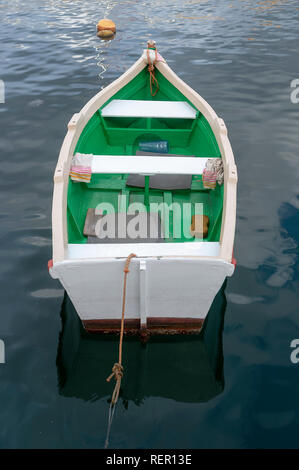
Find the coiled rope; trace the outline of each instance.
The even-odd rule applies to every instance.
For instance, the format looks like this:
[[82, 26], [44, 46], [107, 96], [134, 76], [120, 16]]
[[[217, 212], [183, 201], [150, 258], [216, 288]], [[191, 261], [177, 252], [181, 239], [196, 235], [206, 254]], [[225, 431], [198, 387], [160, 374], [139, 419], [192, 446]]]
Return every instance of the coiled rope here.
[[109, 436], [112, 422], [114, 414], [115, 406], [118, 400], [120, 390], [121, 382], [123, 376], [124, 370], [122, 364], [122, 352], [124, 329], [125, 307], [126, 299], [127, 276], [129, 272], [129, 266], [132, 258], [136, 257], [136, 254], [132, 253], [127, 257], [125, 264], [124, 271], [123, 295], [122, 304], [121, 329], [120, 330], [119, 353], [119, 357], [117, 362], [113, 365], [112, 372], [106, 380], [109, 383], [114, 376], [116, 383], [112, 395], [109, 410], [108, 424], [106, 440], [105, 444], [105, 448], [107, 448], [109, 443]]
[[[154, 41], [148, 41], [147, 50], [147, 55], [148, 69], [150, 76], [150, 88], [151, 96], [153, 96], [154, 97], [157, 93], [159, 89], [159, 84], [157, 79], [155, 76], [155, 63], [156, 65], [158, 59], [157, 54], [157, 50]], [[154, 50], [155, 52], [155, 57], [153, 61], [151, 60], [150, 55], [150, 50]], [[153, 91], [153, 86], [157, 87], [156, 88], [154, 92]]]

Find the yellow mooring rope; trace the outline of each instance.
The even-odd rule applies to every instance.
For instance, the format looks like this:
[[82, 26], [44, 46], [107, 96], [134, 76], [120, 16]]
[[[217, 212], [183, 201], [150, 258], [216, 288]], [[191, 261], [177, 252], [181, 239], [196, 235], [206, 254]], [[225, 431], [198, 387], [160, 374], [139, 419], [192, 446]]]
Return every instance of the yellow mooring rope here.
[[[150, 76], [150, 92], [152, 97], [154, 97], [157, 93], [159, 89], [159, 84], [157, 79], [155, 76], [155, 66], [157, 62], [157, 50], [155, 46], [150, 46], [149, 42], [148, 44], [147, 51], [147, 55], [148, 69]], [[154, 62], [151, 62], [149, 52], [150, 49], [155, 51], [155, 57], [153, 61]], [[156, 87], [155, 92], [153, 89], [154, 85]]]
[[125, 264], [124, 271], [123, 298], [122, 303], [121, 329], [120, 330], [119, 353], [118, 362], [113, 365], [112, 372], [106, 380], [109, 382], [114, 376], [116, 381], [114, 390], [113, 391], [109, 411], [108, 426], [105, 447], [106, 448], [108, 447], [110, 430], [114, 413], [115, 406], [118, 400], [120, 390], [121, 382], [123, 375], [124, 370], [122, 364], [122, 350], [124, 330], [125, 307], [126, 301], [127, 276], [129, 272], [129, 266], [131, 261], [136, 255], [132, 253], [127, 257]]

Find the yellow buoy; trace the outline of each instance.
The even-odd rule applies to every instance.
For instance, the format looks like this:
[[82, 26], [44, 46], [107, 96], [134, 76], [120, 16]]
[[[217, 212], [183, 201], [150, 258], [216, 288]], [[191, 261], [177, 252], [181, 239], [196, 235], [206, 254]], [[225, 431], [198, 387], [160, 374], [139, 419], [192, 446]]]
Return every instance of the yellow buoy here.
[[112, 39], [116, 36], [115, 35], [111, 30], [100, 30], [102, 31], [98, 31], [97, 36], [102, 39]]
[[115, 33], [116, 31], [116, 26], [114, 22], [112, 20], [108, 19], [103, 19], [99, 21], [97, 25], [97, 30], [98, 32], [103, 31], [111, 31], [109, 32]]

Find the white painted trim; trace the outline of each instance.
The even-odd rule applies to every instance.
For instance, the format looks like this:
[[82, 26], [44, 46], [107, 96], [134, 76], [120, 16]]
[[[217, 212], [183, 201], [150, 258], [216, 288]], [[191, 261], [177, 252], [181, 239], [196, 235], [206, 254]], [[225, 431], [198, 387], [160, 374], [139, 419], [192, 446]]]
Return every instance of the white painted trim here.
[[219, 256], [220, 246], [219, 242], [199, 242], [198, 241], [182, 243], [183, 242], [174, 243], [136, 243], [110, 244], [106, 243], [102, 244], [68, 244], [67, 259], [70, 260], [78, 259], [105, 258], [110, 258], [127, 257], [130, 252], [134, 253], [139, 257], [184, 256], [200, 256], [215, 257]]
[[123, 100], [115, 99], [108, 103], [101, 111], [102, 117], [134, 117], [157, 118], [171, 118], [192, 119], [196, 119], [197, 110], [192, 107], [189, 103], [181, 101], [162, 101], [128, 100]]
[[152, 157], [148, 156], [106, 155], [94, 155], [92, 163], [92, 173], [101, 173], [116, 174], [121, 173], [128, 174], [142, 174], [146, 175], [155, 174], [176, 174], [195, 175], [202, 174], [208, 159], [206, 158], [192, 157], [178, 157], [156, 156]]
[[[53, 278], [60, 278], [58, 274], [60, 270], [66, 266], [78, 269], [82, 266], [87, 265], [93, 265], [100, 266], [108, 261], [109, 262], [114, 263], [125, 262], [128, 255], [117, 258], [114, 257], [110, 258], [105, 256], [101, 258], [92, 258], [80, 259], [76, 258], [72, 259], [66, 259], [61, 262], [57, 262], [51, 269], [50, 267], [50, 272]], [[204, 265], [209, 265], [210, 263], [213, 265], [226, 266], [227, 270], [227, 276], [231, 276], [235, 269], [233, 264], [217, 257], [213, 257], [203, 256], [199, 257], [191, 256], [187, 253], [182, 256], [177, 256], [175, 255], [161, 258], [161, 261], [177, 261], [178, 258], [181, 261], [193, 261], [200, 262]], [[135, 263], [139, 263], [141, 258], [136, 257], [131, 260], [130, 266]], [[156, 255], [151, 257], [147, 257], [146, 260], [157, 260]]]

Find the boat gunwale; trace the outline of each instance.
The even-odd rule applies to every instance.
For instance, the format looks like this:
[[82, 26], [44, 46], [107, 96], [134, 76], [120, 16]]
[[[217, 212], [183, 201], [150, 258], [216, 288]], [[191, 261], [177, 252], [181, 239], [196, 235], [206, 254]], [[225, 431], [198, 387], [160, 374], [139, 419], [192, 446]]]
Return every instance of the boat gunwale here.
[[[68, 130], [62, 145], [54, 175], [54, 186], [52, 212], [53, 264], [67, 260], [68, 235], [67, 230], [67, 195], [71, 162], [74, 151], [80, 136], [86, 124], [98, 109], [116, 93], [140, 73], [148, 65], [145, 51], [140, 58], [122, 75], [90, 99], [79, 113], [74, 114], [68, 124]], [[237, 172], [233, 154], [223, 119], [219, 118], [211, 106], [195, 91], [175, 74], [165, 62], [157, 62], [156, 67], [163, 75], [171, 83], [203, 114], [211, 127], [219, 147], [224, 167], [224, 194], [220, 241], [220, 251], [219, 256], [213, 258], [231, 263], [235, 231], [236, 207]], [[191, 258], [204, 259], [205, 255], [198, 255]]]

